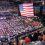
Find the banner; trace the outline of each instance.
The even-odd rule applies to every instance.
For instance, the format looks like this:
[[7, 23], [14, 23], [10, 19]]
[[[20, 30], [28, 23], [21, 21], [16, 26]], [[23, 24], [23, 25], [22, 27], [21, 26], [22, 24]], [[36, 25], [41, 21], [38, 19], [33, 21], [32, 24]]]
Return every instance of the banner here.
[[24, 4], [20, 4], [19, 7], [21, 15], [22, 16], [33, 17], [34, 15], [33, 3], [22, 3]]

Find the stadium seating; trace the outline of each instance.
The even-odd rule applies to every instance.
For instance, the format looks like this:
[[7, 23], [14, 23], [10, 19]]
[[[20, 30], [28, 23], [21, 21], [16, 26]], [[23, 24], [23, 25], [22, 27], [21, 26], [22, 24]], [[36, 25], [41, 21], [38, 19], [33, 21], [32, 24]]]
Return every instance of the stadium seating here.
[[[39, 22], [39, 25], [33, 26], [32, 22], [35, 20], [32, 19], [31, 21], [31, 18], [23, 17], [18, 17], [12, 16], [14, 17], [7, 17], [11, 19], [6, 19], [5, 17], [5, 20], [3, 16], [0, 20], [0, 38], [2, 36], [9, 36], [18, 35], [18, 33], [20, 33], [30, 31], [34, 30], [36, 27], [37, 26], [38, 28], [43, 25]], [[6, 34], [7, 35], [5, 35], [5, 34]]]

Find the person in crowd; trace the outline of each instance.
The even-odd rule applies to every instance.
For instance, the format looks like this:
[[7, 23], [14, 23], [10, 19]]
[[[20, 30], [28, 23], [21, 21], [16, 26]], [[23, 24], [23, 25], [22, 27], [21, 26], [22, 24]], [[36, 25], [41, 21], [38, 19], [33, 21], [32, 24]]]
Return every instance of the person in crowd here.
[[44, 35], [40, 34], [38, 37], [38, 41], [42, 41], [43, 38], [41, 37]]
[[37, 41], [38, 39], [38, 35], [36, 31], [33, 36], [33, 41]]
[[30, 41], [33, 41], [32, 33], [31, 35], [30, 33], [28, 37], [32, 40]]
[[28, 37], [25, 37], [23, 45], [29, 45], [31, 41], [32, 40]]
[[19, 45], [23, 45], [24, 40], [23, 37], [20, 37], [19, 41]]
[[45, 29], [43, 32], [43, 41], [45, 41]]
[[36, 31], [35, 33], [34, 31], [33, 39], [32, 37], [33, 41], [38, 41], [38, 36], [42, 36], [41, 35], [40, 31]]
[[39, 42], [35, 43], [35, 45], [45, 45], [45, 29], [43, 32], [43, 37], [42, 35], [43, 40]]
[[41, 35], [42, 35], [39, 30], [37, 32], [38, 36]]

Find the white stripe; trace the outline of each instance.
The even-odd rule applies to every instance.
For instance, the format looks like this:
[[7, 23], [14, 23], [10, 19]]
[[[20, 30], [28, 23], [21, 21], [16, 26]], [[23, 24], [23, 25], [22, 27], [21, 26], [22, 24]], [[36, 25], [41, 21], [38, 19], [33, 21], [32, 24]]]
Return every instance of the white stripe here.
[[22, 11], [32, 12], [34, 10], [29, 9], [31, 10], [24, 10]]
[[25, 11], [26, 10], [27, 11], [31, 11], [32, 10], [33, 12], [33, 9], [22, 9]]
[[24, 16], [30, 16], [31, 17], [35, 15], [21, 15]]
[[31, 15], [35, 15], [32, 13], [33, 14], [22, 13], [21, 14]]
[[25, 11], [20, 11], [21, 13], [24, 12], [25, 14]]
[[34, 12], [30, 12], [24, 11], [26, 12], [20, 12], [23, 13], [32, 14], [33, 13], [34, 15]]
[[33, 12], [33, 10], [22, 10], [28, 12]]
[[24, 9], [23, 11], [19, 11], [21, 12], [25, 12]]
[[33, 4], [34, 3], [29, 4], [25, 3], [27, 4], [23, 4], [23, 6], [32, 6]]
[[23, 13], [28, 12], [34, 12], [32, 11], [28, 11], [24, 10], [26, 11], [19, 11], [21, 12], [25, 12]]
[[24, 10], [24, 12], [33, 12], [33, 10], [28, 11]]
[[29, 13], [29, 14], [34, 12], [27, 12], [25, 13]]
[[25, 13], [20, 13], [23, 14], [27, 14]]
[[29, 15], [33, 15], [34, 17], [34, 14], [26, 14], [20, 13], [23, 15], [27, 15], [25, 16]]
[[33, 13], [35, 12], [30, 12], [24, 11], [26, 12], [20, 12], [23, 13]]
[[34, 12], [22, 12], [20, 13], [27, 14], [34, 14]]
[[25, 13], [28, 14], [34, 14], [32, 13]]

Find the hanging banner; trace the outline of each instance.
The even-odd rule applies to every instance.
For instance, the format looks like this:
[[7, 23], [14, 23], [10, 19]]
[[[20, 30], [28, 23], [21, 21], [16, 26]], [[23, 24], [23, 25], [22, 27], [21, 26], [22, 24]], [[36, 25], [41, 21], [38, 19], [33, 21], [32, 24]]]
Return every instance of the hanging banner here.
[[24, 4], [20, 4], [19, 7], [21, 15], [22, 16], [33, 17], [34, 15], [33, 3], [22, 3]]

